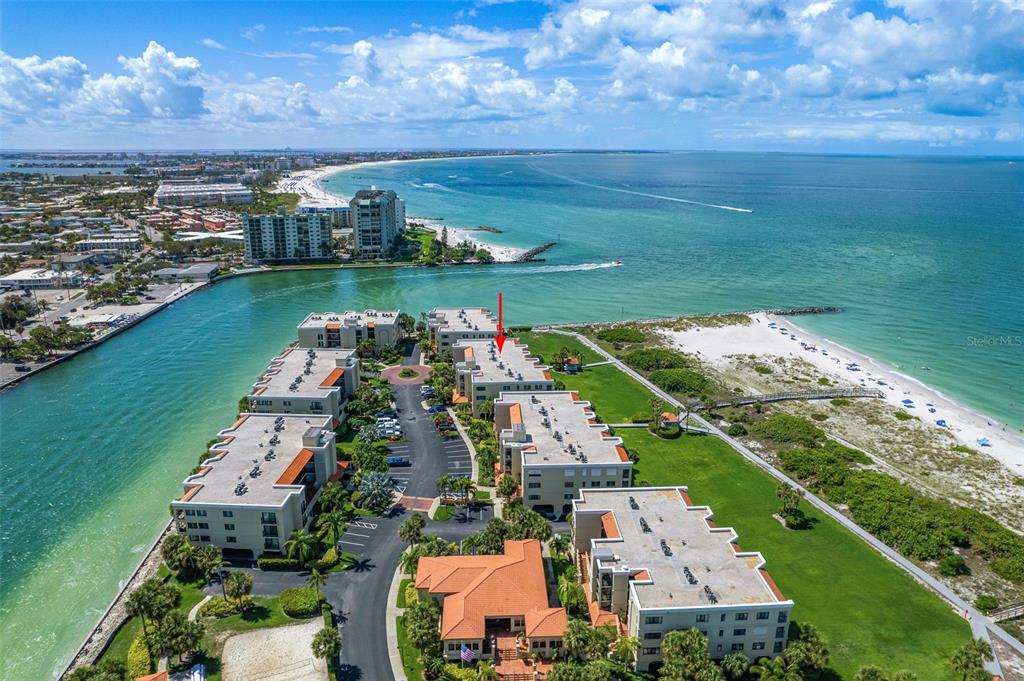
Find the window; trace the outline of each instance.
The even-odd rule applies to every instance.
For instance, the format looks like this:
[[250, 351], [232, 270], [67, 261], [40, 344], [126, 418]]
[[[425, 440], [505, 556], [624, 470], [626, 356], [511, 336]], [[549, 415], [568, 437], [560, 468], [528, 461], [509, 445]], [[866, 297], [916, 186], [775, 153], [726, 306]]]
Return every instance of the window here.
[[199, 541], [199, 535], [195, 535], [190, 534], [188, 537], [190, 541], [197, 542]]
[[262, 533], [264, 537], [278, 537], [278, 527], [275, 525], [264, 525], [262, 529]]
[[644, 640], [659, 640], [662, 636], [661, 632], [649, 632], [644, 634]]
[[765, 643], [763, 642], [755, 642], [753, 643], [752, 644], [752, 650], [764, 650], [765, 648]]
[[605, 482], [606, 487], [613, 487], [616, 485], [616, 481], [609, 480]]
[[197, 509], [196, 512], [196, 516], [202, 517], [206, 517], [207, 515], [207, 510]]
[[725, 615], [724, 613], [720, 615], [720, 621], [723, 622], [726, 620], [726, 613]]
[[194, 522], [187, 522], [186, 525], [188, 529], [198, 529], [198, 524]]
[[227, 536], [226, 538], [226, 542], [229, 543], [237, 543], [237, 538], [234, 536]]
[[538, 489], [542, 486], [540, 482], [531, 482], [529, 483], [528, 484], [528, 488], [533, 489]]
[[264, 539], [264, 545], [265, 549], [270, 550], [279, 550], [280, 548], [279, 540], [276, 538], [268, 538], [270, 537]]
[[707, 622], [708, 617], [707, 614], [698, 614], [696, 617], [696, 621], [699, 622]]
[[210, 540], [210, 536], [208, 535], [200, 535], [200, 541], [205, 542], [209, 542]]
[[236, 526], [232, 523], [225, 523], [223, 528], [227, 531], [234, 531]]
[[528, 477], [539, 477], [542, 475], [541, 471], [537, 470], [530, 470], [528, 474]]
[[781, 638], [785, 637], [786, 633], [786, 627], [780, 626], [776, 628], [775, 638]]
[[478, 650], [479, 648], [479, 643], [475, 642], [471, 644], [471, 648], [474, 650]]
[[201, 529], [209, 529], [209, 524], [205, 522], [201, 522], [199, 523], [198, 524], [198, 528]]
[[656, 624], [661, 624], [664, 619], [660, 616], [649, 616], [645, 618], [645, 624], [649, 625]]
[[528, 500], [534, 501], [536, 500], [540, 500], [540, 495], [536, 494], [532, 494], [528, 496]]
[[734, 651], [740, 651], [744, 650], [744, 644], [742, 643], [733, 643], [731, 646], [731, 650]]
[[453, 643], [449, 643], [448, 646], [448, 650], [450, 651], [454, 651], [459, 650], [459, 648], [458, 644]]
[[261, 522], [265, 524], [277, 524], [276, 512], [261, 512]]
[[732, 635], [735, 636], [745, 636], [746, 634], [746, 629], [744, 628], [737, 628], [733, 630]]
[[564, 482], [564, 487], [567, 488], [574, 488], [575, 484], [575, 482], [574, 481]]
[[786, 612], [779, 612], [778, 619], [778, 623], [783, 623], [788, 621], [788, 616]]
[[756, 615], [756, 619], [759, 620], [768, 620], [770, 616], [770, 613], [766, 611], [762, 612], [758, 612]]
[[224, 518], [233, 517], [233, 511], [225, 510], [221, 512]]
[[534, 649], [538, 649], [540, 646], [538, 641], [532, 641], [531, 643], [531, 647]]
[[188, 509], [186, 510], [185, 511], [185, 515], [188, 516], [195, 516], [197, 512], [193, 509]]
[[565, 468], [567, 469], [563, 469], [563, 475], [566, 477], [573, 477], [575, 476], [575, 472], [574, 470], [570, 468]]
[[735, 618], [736, 621], [744, 621], [748, 620], [748, 613], [736, 613]]
[[780, 641], [778, 641], [774, 643], [773, 650], [774, 653], [779, 653], [783, 652], [783, 643]]
[[660, 654], [660, 647], [644, 647], [642, 653], [643, 655], [652, 656]]

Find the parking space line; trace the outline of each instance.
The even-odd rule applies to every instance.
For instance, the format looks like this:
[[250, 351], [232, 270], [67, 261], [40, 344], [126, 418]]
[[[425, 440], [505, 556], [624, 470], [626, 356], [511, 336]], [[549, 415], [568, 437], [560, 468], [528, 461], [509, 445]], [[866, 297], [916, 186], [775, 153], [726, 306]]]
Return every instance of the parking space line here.
[[364, 538], [368, 538], [372, 535], [367, 535], [358, 533], [350, 532], [345, 532], [347, 533], [343, 536], [356, 536]]
[[336, 543], [342, 544], [346, 544], [356, 546], [365, 547], [365, 544], [358, 543], [345, 541], [344, 540], [340, 540]]

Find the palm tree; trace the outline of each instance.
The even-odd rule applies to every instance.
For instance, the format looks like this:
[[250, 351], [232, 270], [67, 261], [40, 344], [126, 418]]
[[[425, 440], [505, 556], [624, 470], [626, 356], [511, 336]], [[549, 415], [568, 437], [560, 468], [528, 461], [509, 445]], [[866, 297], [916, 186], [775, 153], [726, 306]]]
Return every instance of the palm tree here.
[[427, 659], [425, 667], [429, 678], [439, 678], [444, 674], [447, 662], [443, 657], [437, 656], [433, 656]]
[[737, 680], [743, 678], [746, 674], [750, 666], [750, 662], [745, 654], [738, 652], [728, 654], [721, 662], [721, 667], [730, 679]]
[[990, 645], [982, 639], [976, 639], [964, 645], [954, 653], [949, 662], [954, 671], [962, 674], [963, 681], [967, 680], [969, 674], [984, 668], [984, 661], [992, 659], [992, 650]]
[[332, 626], [322, 629], [317, 632], [312, 641], [311, 646], [312, 651], [315, 657], [323, 659], [330, 659], [336, 657], [340, 651], [341, 647], [341, 639], [336, 628]]
[[405, 552], [401, 555], [400, 564], [403, 572], [407, 573], [414, 577], [418, 566], [418, 562], [420, 557], [420, 553], [414, 549]]
[[150, 591], [144, 588], [139, 588], [132, 592], [129, 596], [126, 603], [126, 611], [131, 616], [136, 616], [140, 618], [142, 625], [144, 637], [148, 647], [149, 641], [149, 634], [147, 628], [147, 623], [146, 616], [150, 611], [152, 603], [152, 595]]
[[221, 580], [224, 588], [225, 599], [230, 597], [238, 603], [242, 598], [251, 594], [253, 586], [253, 579], [251, 575], [246, 572], [235, 571], [228, 574], [226, 579]]
[[316, 537], [304, 530], [300, 529], [294, 531], [285, 543], [285, 548], [289, 558], [297, 558], [300, 564], [305, 565], [316, 556], [319, 546], [319, 542]]
[[586, 649], [590, 636], [590, 628], [586, 623], [581, 620], [575, 619], [570, 619], [563, 635], [563, 646], [567, 653], [576, 657], [581, 656]]
[[336, 510], [321, 513], [316, 522], [317, 534], [320, 539], [331, 546], [335, 546], [338, 541], [346, 531], [347, 525], [344, 512]]
[[307, 584], [316, 590], [318, 598], [318, 602], [322, 600], [321, 588], [327, 583], [327, 577], [314, 567], [310, 572], [310, 573], [307, 579]]
[[558, 586], [557, 593], [560, 603], [570, 612], [577, 611], [582, 608], [585, 601], [586, 596], [582, 586], [577, 580], [564, 573], [558, 578]]
[[559, 555], [566, 554], [568, 550], [570, 542], [570, 537], [566, 534], [556, 534], [550, 541], [549, 546], [550, 550], [553, 555]]
[[513, 499], [518, 493], [519, 485], [515, 478], [510, 474], [506, 472], [498, 483], [497, 490], [498, 494], [502, 496], [505, 500], [506, 505], [511, 504]]
[[451, 475], [446, 473], [437, 479], [436, 484], [440, 497], [444, 498], [452, 485], [453, 479]]
[[399, 535], [400, 539], [411, 545], [415, 545], [422, 537], [422, 532], [426, 524], [425, 516], [420, 513], [414, 513], [399, 527]]
[[888, 681], [883, 671], [879, 668], [872, 665], [861, 667], [856, 673], [854, 677], [854, 681]]
[[750, 668], [755, 673], [758, 681], [802, 681], [802, 676], [797, 669], [795, 665], [788, 665], [782, 657], [771, 658], [773, 659], [764, 658]]
[[476, 672], [476, 681], [496, 681], [499, 677], [493, 663], [487, 660], [481, 660], [478, 665]]
[[364, 476], [359, 488], [362, 497], [361, 501], [364, 508], [375, 510], [382, 510], [392, 502], [394, 495], [394, 486], [389, 475], [379, 471], [372, 471]]
[[634, 662], [635, 656], [640, 644], [640, 639], [635, 636], [619, 636], [616, 642], [614, 652], [614, 659], [618, 662], [624, 665], [630, 665]]
[[462, 495], [463, 501], [463, 505], [467, 507], [469, 506], [475, 492], [476, 486], [470, 477], [458, 477], [452, 482], [451, 486], [454, 491]]

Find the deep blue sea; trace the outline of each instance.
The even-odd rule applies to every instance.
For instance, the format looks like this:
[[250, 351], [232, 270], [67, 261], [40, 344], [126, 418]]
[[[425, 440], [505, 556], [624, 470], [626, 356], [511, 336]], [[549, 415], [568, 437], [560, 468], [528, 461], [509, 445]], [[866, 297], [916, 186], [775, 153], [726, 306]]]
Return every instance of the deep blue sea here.
[[969, 406], [1018, 428], [1023, 426], [1024, 348], [981, 340], [1024, 334], [1024, 163], [990, 159], [841, 157], [758, 154], [575, 154], [390, 164], [354, 169], [326, 182], [342, 194], [373, 184], [396, 189], [413, 215], [440, 217], [458, 226], [491, 225], [504, 231], [485, 238], [519, 247], [557, 241], [544, 263], [520, 266], [290, 272], [239, 278], [199, 292], [100, 346], [0, 396], [0, 679], [45, 679], [63, 666], [168, 518], [167, 505], [207, 440], [234, 420], [234, 408], [273, 356], [295, 336], [295, 327], [310, 310], [393, 307], [415, 312], [437, 305], [495, 305], [498, 290], [503, 291], [507, 324], [617, 319], [789, 306], [836, 305], [844, 313], [800, 318], [800, 326], [893, 365]]

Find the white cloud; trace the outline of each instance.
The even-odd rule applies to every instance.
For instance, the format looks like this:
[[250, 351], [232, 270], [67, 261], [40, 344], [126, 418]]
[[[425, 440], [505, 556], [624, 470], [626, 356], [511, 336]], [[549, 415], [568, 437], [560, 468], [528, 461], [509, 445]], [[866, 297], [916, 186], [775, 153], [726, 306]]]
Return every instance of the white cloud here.
[[200, 40], [200, 44], [201, 44], [212, 49], [225, 50], [226, 48], [224, 45], [213, 39], [208, 37], [205, 37]]
[[87, 67], [71, 56], [61, 56], [46, 60], [33, 56], [19, 59], [0, 51], [0, 113], [11, 122], [21, 122], [39, 112], [60, 107], [82, 87], [87, 77]]
[[925, 80], [927, 88], [925, 99], [929, 111], [942, 114], [961, 116], [981, 116], [993, 110], [1003, 99], [1003, 79], [993, 74], [979, 74], [964, 72], [951, 68], [941, 73], [929, 75]]
[[304, 33], [312, 33], [316, 34], [321, 33], [348, 33], [352, 32], [352, 29], [346, 26], [336, 25], [329, 25], [325, 26], [310, 26], [300, 27], [297, 32], [301, 34]]
[[827, 65], [820, 65], [815, 67], [805, 64], [796, 64], [785, 69], [784, 75], [790, 92], [800, 97], [828, 97], [835, 93], [836, 89], [832, 71]]
[[266, 26], [262, 24], [255, 24], [250, 26], [244, 27], [240, 30], [240, 34], [247, 40], [254, 41], [259, 35], [265, 31]]

